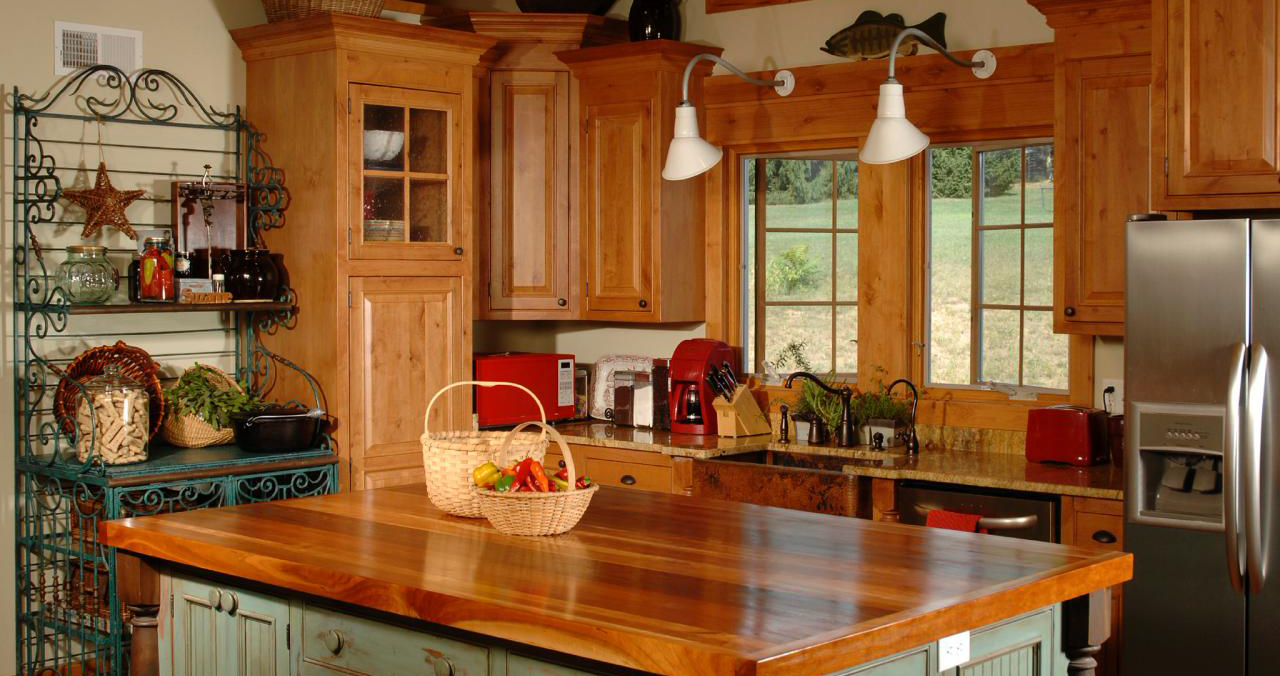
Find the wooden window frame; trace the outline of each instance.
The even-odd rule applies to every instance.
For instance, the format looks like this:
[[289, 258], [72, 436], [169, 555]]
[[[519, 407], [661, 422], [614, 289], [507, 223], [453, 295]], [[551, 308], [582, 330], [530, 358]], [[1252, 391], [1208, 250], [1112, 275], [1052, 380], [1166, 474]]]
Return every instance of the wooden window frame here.
[[[751, 334], [753, 363], [751, 373], [762, 373], [767, 334], [765, 327], [768, 307], [830, 307], [832, 316], [829, 347], [832, 369], [838, 362], [837, 341], [840, 333], [838, 323], [840, 308], [854, 308], [855, 314], [858, 306], [856, 277], [853, 300], [839, 298], [838, 285], [839, 250], [837, 244], [839, 235], [859, 235], [858, 227], [842, 228], [839, 221], [839, 162], [856, 161], [856, 153], [849, 149], [850, 158], [836, 157], [844, 150], [789, 153], [785, 155], [771, 154], [747, 155], [739, 159], [740, 185], [745, 193], [747, 172], [742, 171], [747, 161], [754, 161], [756, 182], [755, 188], [754, 237], [755, 245], [753, 266], [756, 283], [754, 299], [739, 298], [738, 310], [740, 314], [748, 301], [753, 304]], [[767, 267], [766, 254], [767, 235], [772, 232], [827, 234], [831, 236], [830, 256], [832, 273], [830, 301], [769, 301], [761, 286], [766, 280]], [[832, 170], [831, 219], [829, 228], [768, 228], [767, 181], [758, 180], [766, 174], [766, 163], [771, 160], [787, 160], [829, 162]], [[835, 376], [843, 381], [850, 382], [856, 381], [856, 355], [855, 370], [851, 372], [836, 372]], [[745, 213], [740, 216], [740, 233], [745, 234]], [[748, 336], [746, 322], [742, 322], [744, 346]]]

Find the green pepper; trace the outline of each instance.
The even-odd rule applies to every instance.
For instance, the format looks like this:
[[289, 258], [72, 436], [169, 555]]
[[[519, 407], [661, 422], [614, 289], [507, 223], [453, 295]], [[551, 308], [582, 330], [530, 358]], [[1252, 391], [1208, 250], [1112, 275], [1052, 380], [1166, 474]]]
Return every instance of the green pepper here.
[[494, 485], [494, 490], [498, 492], [508, 492], [512, 487], [515, 482], [515, 476], [507, 475], [498, 479]]

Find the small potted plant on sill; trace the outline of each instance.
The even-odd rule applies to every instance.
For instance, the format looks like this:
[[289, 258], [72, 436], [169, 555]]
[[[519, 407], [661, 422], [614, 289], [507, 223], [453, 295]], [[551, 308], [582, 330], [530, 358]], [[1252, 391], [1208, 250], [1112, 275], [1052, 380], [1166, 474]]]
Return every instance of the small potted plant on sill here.
[[860, 443], [874, 446], [879, 435], [880, 445], [886, 448], [901, 445], [908, 432], [910, 419], [910, 409], [907, 404], [890, 396], [881, 384], [876, 391], [865, 392], [856, 396], [853, 403], [856, 418], [860, 425]]
[[[793, 411], [792, 419], [808, 423], [809, 429], [807, 442], [817, 444], [824, 444], [829, 442], [832, 434], [837, 428], [841, 420], [842, 406], [840, 397], [824, 390], [812, 381], [806, 380], [802, 382], [800, 396]], [[834, 380], [834, 374], [830, 374], [826, 380], [828, 386], [837, 389], [845, 384]], [[797, 424], [796, 439], [800, 437], [800, 429]]]

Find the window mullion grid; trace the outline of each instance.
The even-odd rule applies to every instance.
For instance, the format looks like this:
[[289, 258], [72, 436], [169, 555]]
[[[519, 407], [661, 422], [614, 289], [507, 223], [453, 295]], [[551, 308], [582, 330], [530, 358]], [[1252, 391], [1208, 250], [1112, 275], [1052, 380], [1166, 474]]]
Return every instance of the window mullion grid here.
[[755, 372], [763, 373], [763, 362], [765, 358], [766, 335], [765, 300], [767, 292], [766, 265], [766, 228], [767, 192], [766, 159], [757, 158], [755, 172], [755, 199], [756, 205], [754, 226], [756, 235], [755, 258], [755, 332], [754, 336]]
[[977, 384], [981, 377], [982, 341], [982, 319], [981, 315], [982, 293], [981, 281], [982, 253], [980, 237], [980, 229], [982, 209], [982, 166], [981, 154], [973, 147], [971, 154], [971, 285], [970, 299], [971, 313], [970, 329], [971, 333], [970, 344], [970, 384]]
[[1019, 254], [1020, 258], [1019, 301], [1020, 309], [1018, 314], [1019, 318], [1018, 363], [1018, 385], [1024, 385], [1025, 351], [1025, 335], [1026, 303], [1025, 290], [1026, 268], [1025, 243], [1026, 231], [1026, 206], [1027, 188], [1026, 175], [1027, 167], [1026, 163], [1027, 149], [1025, 145], [1020, 151], [1020, 203]]
[[838, 168], [835, 160], [831, 160], [831, 186], [832, 192], [830, 261], [831, 259], [831, 293], [830, 298], [832, 302], [830, 309], [831, 319], [830, 354], [831, 372], [838, 372], [838, 351], [837, 347], [838, 321], [836, 308], [838, 277], [838, 265], [837, 236], [836, 229], [838, 225], [838, 205], [839, 185]]

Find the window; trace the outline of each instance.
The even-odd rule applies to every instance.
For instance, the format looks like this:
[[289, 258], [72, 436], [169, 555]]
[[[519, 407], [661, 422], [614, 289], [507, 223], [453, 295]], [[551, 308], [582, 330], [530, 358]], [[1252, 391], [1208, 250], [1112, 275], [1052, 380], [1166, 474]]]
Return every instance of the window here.
[[1053, 205], [1052, 144], [1036, 143], [931, 148], [928, 154], [929, 198], [926, 230], [928, 239], [926, 381], [933, 385], [1013, 385], [1064, 391], [1068, 388], [1068, 338], [1052, 331]]
[[849, 377], [856, 373], [858, 229], [857, 198], [857, 164], [851, 151], [745, 158], [743, 168], [744, 262], [743, 321], [745, 363], [753, 365], [756, 373], [764, 373], [763, 361], [769, 361], [780, 372], [808, 369], [818, 373], [836, 372]]

